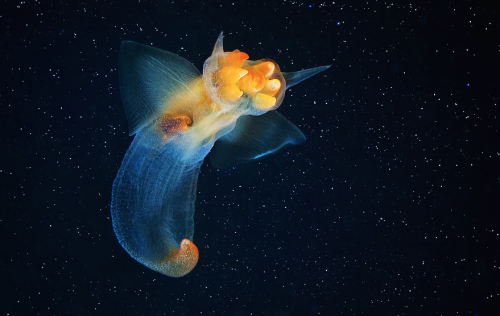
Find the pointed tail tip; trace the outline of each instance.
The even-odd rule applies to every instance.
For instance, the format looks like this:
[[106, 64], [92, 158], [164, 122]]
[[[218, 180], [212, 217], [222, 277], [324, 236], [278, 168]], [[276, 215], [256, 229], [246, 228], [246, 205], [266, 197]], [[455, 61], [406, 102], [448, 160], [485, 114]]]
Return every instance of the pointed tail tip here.
[[328, 66], [320, 66], [299, 71], [295, 72], [283, 73], [284, 78], [286, 83], [286, 87], [287, 89], [318, 73], [323, 71], [331, 67], [331, 65], [326, 65]]
[[319, 66], [314, 69], [317, 69], [317, 73], [318, 73], [325, 70], [329, 69], [332, 65], [327, 65], [323, 66]]

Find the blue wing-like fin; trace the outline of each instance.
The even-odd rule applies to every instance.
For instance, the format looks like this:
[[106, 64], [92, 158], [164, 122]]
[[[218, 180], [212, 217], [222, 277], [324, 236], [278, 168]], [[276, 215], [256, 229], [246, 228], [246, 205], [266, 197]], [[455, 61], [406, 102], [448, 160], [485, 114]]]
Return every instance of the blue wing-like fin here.
[[238, 119], [233, 130], [216, 141], [210, 155], [211, 164], [216, 168], [220, 169], [230, 167], [239, 163], [251, 161], [265, 156], [274, 153], [287, 145], [294, 144], [299, 144], [307, 140], [301, 130], [276, 111], [271, 111], [259, 116], [243, 116]]
[[120, 88], [126, 114], [129, 124], [129, 134], [133, 135], [146, 125], [162, 115], [164, 111], [168, 110], [168, 106], [176, 103], [169, 99], [175, 95], [184, 95], [195, 92], [188, 88], [191, 84], [201, 73], [187, 60], [175, 54], [145, 45], [130, 41], [125, 41], [121, 43], [118, 65]]

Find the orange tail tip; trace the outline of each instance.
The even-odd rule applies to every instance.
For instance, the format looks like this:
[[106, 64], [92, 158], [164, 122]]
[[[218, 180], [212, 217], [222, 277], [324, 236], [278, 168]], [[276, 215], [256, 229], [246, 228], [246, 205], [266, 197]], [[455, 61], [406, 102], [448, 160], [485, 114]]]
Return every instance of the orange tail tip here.
[[198, 261], [199, 257], [199, 252], [197, 247], [191, 241], [187, 239], [183, 239], [180, 246], [180, 249], [173, 250], [167, 258], [165, 262], [165, 265], [161, 272], [171, 277], [181, 277], [191, 272], [196, 265]]
[[159, 119], [157, 127], [164, 136], [166, 140], [167, 139], [176, 134], [183, 131], [187, 130], [192, 121], [188, 116], [182, 115], [175, 115], [165, 114]]

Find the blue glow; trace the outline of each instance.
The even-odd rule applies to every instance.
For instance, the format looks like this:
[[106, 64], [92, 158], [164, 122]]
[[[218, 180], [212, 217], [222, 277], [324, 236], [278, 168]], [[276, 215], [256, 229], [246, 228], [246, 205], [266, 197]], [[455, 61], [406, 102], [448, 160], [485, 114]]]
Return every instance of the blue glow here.
[[257, 159], [273, 152], [274, 151], [268, 151], [266, 152], [265, 152], [261, 154], [257, 155], [251, 159]]
[[468, 88], [470, 85], [470, 83], [469, 83], [466, 84]]
[[340, 25], [341, 23], [342, 22], [337, 22], [337, 25]]

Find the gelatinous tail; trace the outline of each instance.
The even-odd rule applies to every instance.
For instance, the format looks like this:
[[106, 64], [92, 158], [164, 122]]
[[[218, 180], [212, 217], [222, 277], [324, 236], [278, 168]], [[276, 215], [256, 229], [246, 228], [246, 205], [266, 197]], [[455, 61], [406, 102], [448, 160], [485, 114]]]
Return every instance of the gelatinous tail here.
[[282, 73], [284, 78], [286, 82], [286, 87], [287, 89], [303, 81], [304, 80], [309, 78], [314, 75], [331, 67], [331, 65], [327, 65], [329, 66], [321, 66], [313, 68], [303, 70], [295, 72], [284, 72]]

